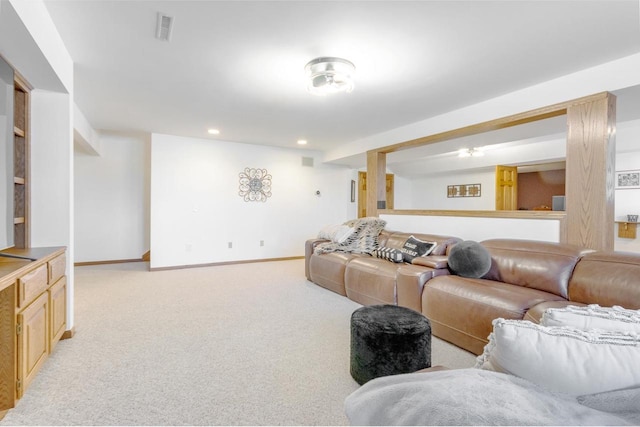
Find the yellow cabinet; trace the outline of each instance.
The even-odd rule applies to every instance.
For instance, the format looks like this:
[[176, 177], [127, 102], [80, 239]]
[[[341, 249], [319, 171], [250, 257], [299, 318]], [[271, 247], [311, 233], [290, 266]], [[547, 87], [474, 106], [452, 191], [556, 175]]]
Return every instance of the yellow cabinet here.
[[17, 256], [0, 258], [0, 420], [8, 409], [14, 406], [15, 400], [21, 398], [39, 370], [66, 330], [66, 265], [65, 248], [13, 248], [5, 250], [6, 254]]
[[66, 327], [66, 276], [62, 276], [54, 285], [52, 285], [48, 292], [49, 296], [50, 326], [51, 326], [50, 351], [54, 351], [53, 350], [65, 331]]
[[20, 398], [49, 354], [49, 322], [48, 318], [49, 314], [49, 294], [43, 293], [17, 316], [17, 333], [18, 337], [17, 352], [17, 361], [18, 375], [16, 389], [17, 397]]
[[32, 300], [46, 290], [48, 286], [48, 280], [47, 265], [41, 265], [18, 279], [18, 308], [26, 307]]

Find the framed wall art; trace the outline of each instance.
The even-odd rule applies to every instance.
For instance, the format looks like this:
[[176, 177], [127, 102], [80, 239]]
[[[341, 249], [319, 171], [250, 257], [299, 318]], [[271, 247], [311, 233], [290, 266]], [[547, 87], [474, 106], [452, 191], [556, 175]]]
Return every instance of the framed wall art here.
[[620, 171], [615, 171], [615, 189], [640, 189], [640, 170], [624, 170]]
[[481, 197], [481, 184], [466, 184], [462, 185], [447, 185], [447, 198], [466, 197]]

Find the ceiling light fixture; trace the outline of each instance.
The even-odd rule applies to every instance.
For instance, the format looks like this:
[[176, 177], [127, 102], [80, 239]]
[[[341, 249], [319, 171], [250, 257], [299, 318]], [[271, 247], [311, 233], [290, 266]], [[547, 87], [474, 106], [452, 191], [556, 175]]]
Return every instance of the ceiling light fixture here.
[[462, 149], [458, 152], [458, 156], [461, 157], [479, 157], [484, 156], [484, 153], [480, 147], [476, 147], [474, 148], [466, 149]]
[[305, 145], [307, 144], [307, 140], [301, 139], [297, 141], [297, 144], [301, 145]]
[[207, 132], [212, 135], [216, 135], [220, 134], [220, 131], [217, 129], [208, 129], [208, 131]]
[[354, 87], [353, 77], [355, 70], [354, 64], [347, 60], [334, 57], [321, 57], [312, 60], [306, 64], [305, 68], [309, 81], [307, 89], [311, 94], [323, 96], [329, 94], [341, 92], [351, 92]]

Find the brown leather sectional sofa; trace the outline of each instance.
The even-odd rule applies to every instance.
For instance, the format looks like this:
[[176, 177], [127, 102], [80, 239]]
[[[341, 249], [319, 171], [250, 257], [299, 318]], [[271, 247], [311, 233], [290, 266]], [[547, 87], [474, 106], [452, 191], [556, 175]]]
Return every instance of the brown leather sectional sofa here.
[[[314, 254], [315, 247], [327, 240], [315, 239], [307, 240], [305, 250], [305, 264], [306, 276], [308, 280], [364, 305], [383, 304], [393, 304], [413, 308], [420, 300], [424, 284], [433, 277], [449, 273], [446, 254], [451, 246], [462, 240], [455, 237], [413, 233], [406, 233], [383, 230], [378, 237], [379, 246], [400, 249], [410, 236], [425, 241], [438, 243], [429, 256], [416, 261], [425, 265], [397, 263], [368, 255], [336, 252], [319, 255]], [[407, 290], [399, 296], [397, 283]]]
[[[482, 353], [495, 318], [522, 319], [538, 322], [546, 308], [573, 305], [598, 304], [602, 306], [618, 305], [631, 309], [640, 309], [640, 254], [598, 252], [574, 246], [547, 242], [507, 239], [494, 239], [480, 242], [491, 253], [492, 263], [490, 271], [480, 279], [460, 277], [449, 271], [446, 261], [448, 250], [461, 239], [453, 237], [414, 234], [416, 238], [440, 242], [434, 255], [414, 260], [412, 264], [399, 264], [365, 255], [335, 253], [318, 255], [312, 253], [319, 240], [309, 240], [306, 244], [306, 273], [309, 280], [365, 305], [384, 303], [402, 305], [423, 313], [431, 322], [432, 334], [476, 354]], [[383, 231], [380, 241], [381, 245], [398, 245], [412, 234]]]

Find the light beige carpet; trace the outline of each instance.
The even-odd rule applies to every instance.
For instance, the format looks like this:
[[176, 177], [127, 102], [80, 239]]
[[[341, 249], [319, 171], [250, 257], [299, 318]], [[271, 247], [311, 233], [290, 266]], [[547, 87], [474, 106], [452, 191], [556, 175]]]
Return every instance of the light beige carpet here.
[[[342, 408], [345, 397], [359, 387], [349, 374], [350, 315], [361, 305], [307, 281], [304, 276], [304, 260], [293, 260], [165, 271], [149, 272], [147, 263], [76, 267], [76, 336], [60, 342], [24, 396], [2, 421], [0, 425], [339, 425], [349, 423]], [[475, 356], [434, 337], [432, 345], [432, 363], [456, 367], [471, 367]]]

